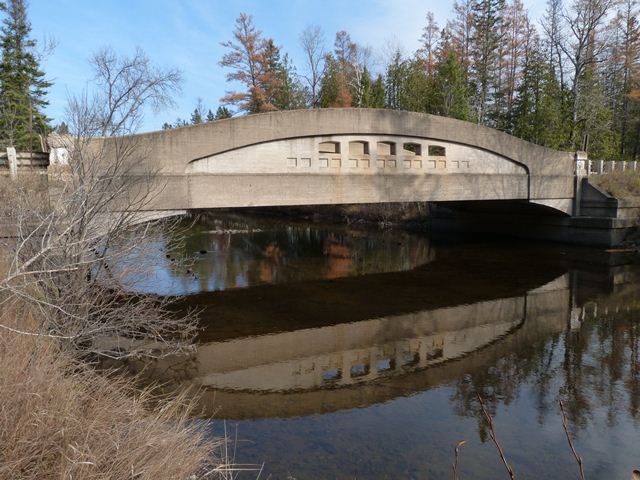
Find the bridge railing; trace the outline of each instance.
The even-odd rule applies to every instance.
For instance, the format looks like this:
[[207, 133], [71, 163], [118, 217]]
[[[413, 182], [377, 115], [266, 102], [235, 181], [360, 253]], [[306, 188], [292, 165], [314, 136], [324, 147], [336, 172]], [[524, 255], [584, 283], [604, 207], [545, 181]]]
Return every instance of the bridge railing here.
[[0, 152], [0, 175], [7, 175], [14, 176], [21, 171], [41, 171], [45, 172], [49, 164], [49, 153], [39, 152], [16, 152], [14, 148], [7, 148], [5, 152]]
[[595, 160], [588, 160], [588, 167], [587, 174], [592, 175], [605, 174], [618, 171], [636, 171], [640, 170], [640, 166], [638, 161], [617, 161]]

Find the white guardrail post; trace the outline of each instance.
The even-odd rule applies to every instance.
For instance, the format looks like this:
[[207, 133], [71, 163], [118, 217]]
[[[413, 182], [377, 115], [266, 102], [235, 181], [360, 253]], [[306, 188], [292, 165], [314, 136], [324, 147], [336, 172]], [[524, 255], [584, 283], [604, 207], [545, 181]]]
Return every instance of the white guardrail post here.
[[16, 149], [13, 147], [8, 147], [6, 150], [10, 176], [12, 178], [16, 178], [18, 171], [18, 166]]

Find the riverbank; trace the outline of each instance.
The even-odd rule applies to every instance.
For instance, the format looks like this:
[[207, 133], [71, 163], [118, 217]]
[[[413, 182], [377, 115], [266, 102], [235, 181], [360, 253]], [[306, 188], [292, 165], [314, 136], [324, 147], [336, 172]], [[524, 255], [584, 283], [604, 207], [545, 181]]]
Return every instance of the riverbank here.
[[[366, 204], [324, 205], [275, 207], [246, 208], [241, 211], [248, 215], [269, 217], [285, 219], [289, 221], [304, 221], [318, 223], [337, 223], [355, 226], [389, 228], [396, 228], [411, 231], [426, 231], [428, 227], [430, 207], [427, 202], [407, 202], [405, 203]], [[197, 218], [215, 217], [219, 213], [238, 213], [233, 209], [219, 209], [214, 211], [206, 211], [192, 210], [191, 214]]]
[[[68, 478], [84, 480], [135, 478], [153, 480], [216, 478], [215, 474], [225, 462], [216, 456], [223, 444], [206, 430], [206, 424], [191, 421], [195, 400], [193, 393], [187, 391], [168, 397], [152, 386], [141, 387], [134, 376], [96, 370], [89, 359], [65, 348], [59, 336], [41, 327], [46, 323], [41, 310], [21, 301], [9, 301], [5, 295], [0, 297], [0, 435], [0, 480], [42, 480]], [[7, 260], [0, 250], [0, 279], [5, 279]]]
[[[87, 365], [77, 361], [58, 347], [56, 339], [18, 334], [5, 328], [0, 333], [0, 361], [3, 366], [0, 370], [0, 479], [40, 480], [66, 478], [90, 480], [107, 478], [172, 479], [200, 478], [199, 474], [212, 468], [212, 453], [216, 448], [215, 442], [205, 438], [203, 430], [189, 420], [192, 401], [187, 401], [185, 395], [170, 400], [157, 398], [152, 389], [138, 389], [133, 378], [112, 374], [100, 374]], [[23, 329], [29, 324], [38, 324], [35, 318], [17, 320], [10, 312], [3, 311], [0, 320], [5, 327]]]

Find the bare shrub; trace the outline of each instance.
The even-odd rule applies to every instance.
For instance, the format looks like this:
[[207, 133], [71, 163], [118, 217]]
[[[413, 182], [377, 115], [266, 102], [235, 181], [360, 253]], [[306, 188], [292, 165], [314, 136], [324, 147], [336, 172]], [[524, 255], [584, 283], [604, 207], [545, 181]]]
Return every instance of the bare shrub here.
[[17, 235], [3, 246], [10, 252], [6, 275], [0, 277], [0, 308], [37, 312], [41, 323], [35, 330], [1, 325], [6, 330], [56, 339], [70, 351], [116, 358], [135, 356], [163, 356], [190, 349], [196, 329], [195, 317], [187, 314], [179, 317], [169, 310], [170, 299], [132, 292], [132, 272], [139, 277], [144, 275], [144, 264], [133, 259], [145, 252], [150, 224], [141, 220], [159, 188], [156, 172], [145, 161], [145, 146], [130, 134], [138, 127], [145, 104], [157, 109], [171, 102], [169, 94], [177, 88], [179, 75], [176, 71], [153, 68], [140, 50], [131, 58], [119, 57], [109, 48], [98, 53], [93, 60], [99, 90], [70, 99], [66, 121], [72, 134], [56, 139], [69, 153], [69, 164], [52, 169], [49, 185], [49, 202], [42, 202], [18, 181], [13, 187], [10, 199], [0, 202], [0, 217], [11, 218]]

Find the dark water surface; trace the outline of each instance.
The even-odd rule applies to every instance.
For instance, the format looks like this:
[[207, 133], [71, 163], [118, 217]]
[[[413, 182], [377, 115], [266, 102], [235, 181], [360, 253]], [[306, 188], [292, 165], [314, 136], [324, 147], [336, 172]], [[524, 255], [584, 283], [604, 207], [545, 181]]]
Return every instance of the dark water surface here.
[[156, 271], [155, 288], [162, 293], [188, 294], [181, 305], [201, 308], [204, 328], [195, 357], [162, 361], [155, 366], [155, 374], [163, 379], [203, 386], [203, 416], [214, 416], [213, 434], [221, 434], [223, 418], [229, 431], [238, 432], [236, 462], [266, 464], [261, 478], [415, 479], [450, 478], [454, 446], [462, 439], [459, 468], [461, 478], [487, 479], [508, 478], [483, 419], [477, 398], [480, 393], [493, 417], [498, 438], [518, 478], [578, 478], [578, 470], [564, 434], [558, 401], [563, 399], [576, 448], [584, 458], [587, 479], [629, 478], [631, 470], [640, 467], [640, 268], [614, 254], [560, 246], [516, 243], [436, 242], [415, 234], [226, 216], [194, 226], [180, 255], [196, 254], [197, 259], [190, 271], [179, 270], [168, 257]]

